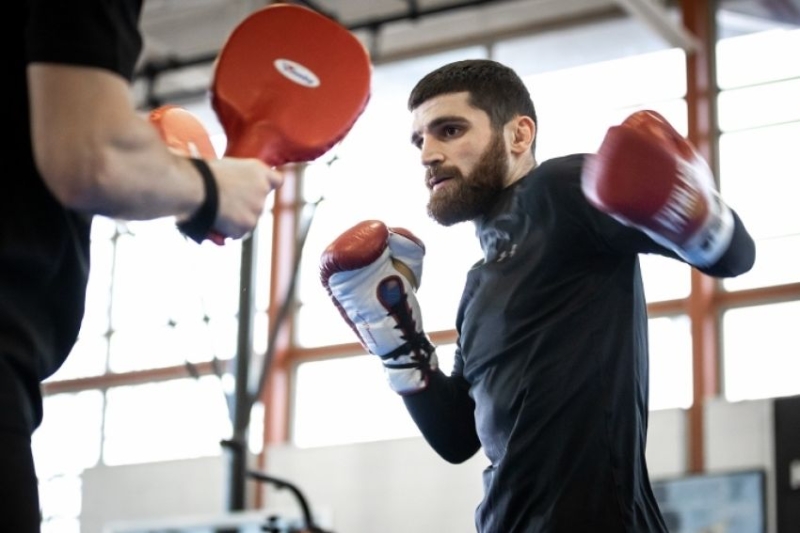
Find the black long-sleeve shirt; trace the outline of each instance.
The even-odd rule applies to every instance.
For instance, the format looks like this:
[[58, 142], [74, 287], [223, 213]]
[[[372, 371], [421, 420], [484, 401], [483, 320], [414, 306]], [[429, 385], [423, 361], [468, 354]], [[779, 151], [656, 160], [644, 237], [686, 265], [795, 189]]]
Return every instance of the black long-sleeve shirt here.
[[[642, 232], [622, 224], [588, 204], [581, 190], [580, 175], [584, 156], [579, 154], [547, 161], [504, 191], [491, 213], [475, 223], [485, 258], [469, 270], [456, 321], [458, 340], [454, 369], [450, 377], [437, 370], [426, 390], [403, 399], [428, 442], [446, 460], [461, 463], [482, 448], [490, 463], [484, 473], [484, 497], [475, 514], [479, 533], [643, 533], [667, 531], [651, 489], [645, 459], [648, 407], [648, 357], [647, 316], [638, 253], [656, 253], [680, 260], [674, 252], [655, 243]], [[734, 212], [735, 229], [732, 244], [721, 259], [703, 272], [713, 276], [733, 276], [750, 270], [755, 256], [754, 243]]]

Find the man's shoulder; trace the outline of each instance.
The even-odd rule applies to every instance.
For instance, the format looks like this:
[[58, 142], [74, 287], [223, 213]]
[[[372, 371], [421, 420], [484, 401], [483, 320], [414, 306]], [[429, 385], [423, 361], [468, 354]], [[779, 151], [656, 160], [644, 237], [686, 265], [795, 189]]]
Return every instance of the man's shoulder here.
[[551, 158], [544, 161], [536, 167], [536, 171], [542, 174], [555, 175], [561, 175], [565, 174], [572, 175], [579, 175], [585, 160], [588, 154], [584, 153], [574, 153]]
[[573, 153], [548, 159], [536, 166], [529, 175], [529, 181], [531, 187], [549, 189], [566, 187], [571, 188], [574, 184], [579, 183], [584, 161], [587, 154], [579, 153]]

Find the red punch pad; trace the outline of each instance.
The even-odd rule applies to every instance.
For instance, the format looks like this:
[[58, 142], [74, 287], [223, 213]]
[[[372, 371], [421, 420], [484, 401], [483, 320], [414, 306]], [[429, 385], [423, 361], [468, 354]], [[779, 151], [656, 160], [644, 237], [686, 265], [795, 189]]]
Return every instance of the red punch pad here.
[[227, 136], [226, 156], [256, 157], [275, 167], [286, 163], [310, 161], [322, 155], [344, 137], [364, 110], [370, 95], [371, 67], [368, 53], [359, 40], [342, 25], [308, 8], [287, 4], [274, 4], [252, 13], [236, 27], [224, 45], [216, 61], [211, 90], [211, 104]]

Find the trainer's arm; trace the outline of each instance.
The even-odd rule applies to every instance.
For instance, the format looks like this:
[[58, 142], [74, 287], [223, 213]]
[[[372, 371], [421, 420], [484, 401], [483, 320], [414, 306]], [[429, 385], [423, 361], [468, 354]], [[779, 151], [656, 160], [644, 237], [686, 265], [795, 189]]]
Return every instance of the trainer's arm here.
[[462, 463], [474, 455], [481, 447], [476, 431], [474, 416], [474, 403], [468, 393], [468, 383], [460, 376], [447, 377], [440, 369], [430, 374], [428, 386], [422, 391], [402, 396], [407, 409], [429, 445], [444, 459], [452, 463]]
[[[128, 81], [113, 72], [91, 67], [35, 63], [28, 66], [32, 137], [36, 164], [47, 186], [58, 200], [66, 207], [84, 212], [131, 220], [153, 219], [165, 216], [188, 217], [201, 205], [206, 194], [199, 173], [187, 158], [171, 153], [144, 114], [136, 112]], [[214, 174], [219, 192], [219, 208], [216, 228], [227, 236], [238, 237], [253, 229], [261, 214], [267, 193], [282, 183], [283, 175], [257, 159], [223, 159], [207, 161]]]
[[35, 160], [46, 184], [58, 200], [67, 207], [81, 211], [128, 219], [145, 219], [171, 215], [188, 215], [200, 205], [204, 197], [203, 183], [189, 161], [171, 153], [160, 139], [156, 131], [135, 109], [127, 81], [117, 74], [97, 68], [36, 63], [28, 68], [32, 136]]

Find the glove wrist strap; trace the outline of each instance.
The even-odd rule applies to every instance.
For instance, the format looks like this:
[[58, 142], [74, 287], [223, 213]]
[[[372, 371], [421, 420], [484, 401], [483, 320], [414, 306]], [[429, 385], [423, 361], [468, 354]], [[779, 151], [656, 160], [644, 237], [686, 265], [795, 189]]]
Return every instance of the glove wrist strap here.
[[177, 224], [179, 231], [199, 244], [209, 235], [218, 214], [219, 203], [218, 190], [215, 178], [209, 166], [205, 160], [197, 158], [190, 158], [190, 160], [201, 176], [203, 181], [205, 194], [204, 201], [191, 217]]

